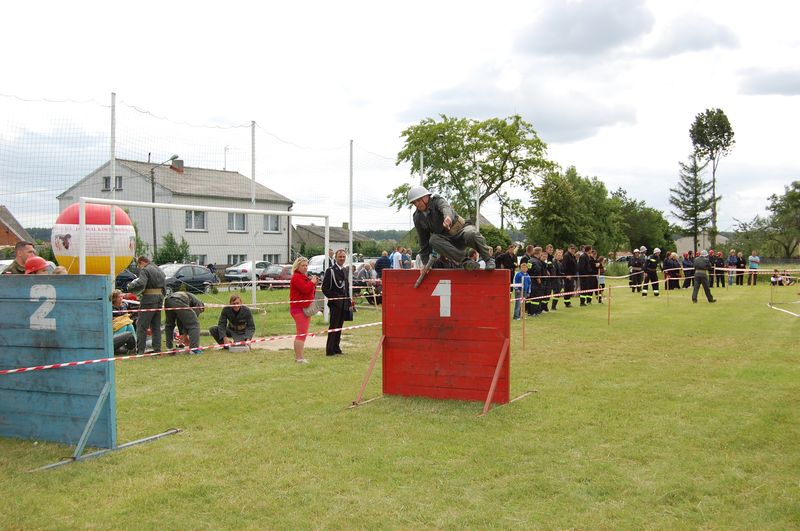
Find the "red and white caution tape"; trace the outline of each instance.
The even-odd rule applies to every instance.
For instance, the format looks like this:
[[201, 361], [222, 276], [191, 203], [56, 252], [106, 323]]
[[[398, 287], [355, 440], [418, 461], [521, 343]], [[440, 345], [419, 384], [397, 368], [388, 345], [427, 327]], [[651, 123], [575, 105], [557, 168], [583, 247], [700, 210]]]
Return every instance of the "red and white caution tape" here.
[[[166, 355], [172, 355], [183, 352], [189, 352], [193, 350], [219, 350], [224, 348], [224, 345], [217, 344], [195, 348], [188, 347], [158, 352], [84, 360], [11, 369], [0, 370], [0, 375], [12, 374], [63, 368], [102, 363]], [[228, 346], [233, 346], [246, 345], [291, 338], [302, 336], [311, 337], [326, 334], [330, 332], [336, 332], [366, 328], [379, 325], [383, 325], [381, 321], [377, 322], [351, 326], [334, 329], [324, 329], [317, 332], [313, 332], [304, 334], [294, 334], [282, 336], [274, 336], [225, 344]]]

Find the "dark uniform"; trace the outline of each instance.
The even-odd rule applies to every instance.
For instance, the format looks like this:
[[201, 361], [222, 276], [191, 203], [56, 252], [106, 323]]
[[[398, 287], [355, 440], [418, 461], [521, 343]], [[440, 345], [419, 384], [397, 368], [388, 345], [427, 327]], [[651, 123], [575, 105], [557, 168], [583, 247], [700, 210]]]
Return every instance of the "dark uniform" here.
[[694, 286], [692, 296], [692, 300], [695, 304], [697, 301], [697, 295], [701, 285], [707, 298], [710, 303], [716, 302], [711, 293], [709, 283], [708, 273], [711, 266], [710, 262], [706, 256], [700, 256], [695, 258], [694, 265], [695, 269], [694, 276]]
[[692, 284], [694, 275], [694, 267], [693, 260], [691, 260], [687, 257], [683, 257], [682, 263], [684, 278], [683, 288], [685, 289], [689, 288]]
[[[577, 275], [577, 261], [573, 253], [568, 250], [563, 257], [562, 264], [564, 279], [564, 291], [568, 293], [575, 291], [575, 278]], [[571, 307], [571, 295], [564, 295], [565, 307]]]
[[526, 303], [526, 310], [529, 315], [539, 315], [543, 309], [539, 301], [545, 294], [545, 289], [544, 285], [546, 272], [544, 263], [538, 258], [531, 256], [529, 258], [529, 275], [531, 278], [531, 295], [533, 300]]
[[551, 299], [551, 295], [554, 288], [553, 284], [555, 275], [555, 268], [553, 264], [553, 256], [545, 253], [541, 255], [541, 260], [543, 264], [545, 278], [543, 279], [544, 297], [540, 302], [543, 312], [549, 312], [549, 307]]
[[218, 344], [224, 344], [224, 337], [230, 337], [234, 342], [248, 341], [254, 336], [255, 330], [255, 325], [252, 313], [248, 307], [241, 305], [237, 312], [231, 307], [224, 307], [218, 320], [218, 324], [211, 327], [208, 331]]
[[[414, 224], [419, 238], [422, 261], [425, 266], [430, 258], [432, 250], [460, 265], [467, 260], [466, 251], [467, 245], [477, 250], [481, 259], [485, 261], [487, 270], [495, 268], [494, 258], [491, 250], [477, 228], [471, 225], [465, 225], [458, 231], [456, 227], [457, 223], [460, 218], [445, 199], [437, 195], [430, 195], [427, 210], [423, 211], [416, 210], [413, 215]], [[444, 228], [443, 223], [446, 217], [450, 218], [453, 224], [450, 232]]]
[[141, 301], [140, 310], [159, 310], [157, 311], [142, 311], [137, 321], [137, 353], [142, 354], [145, 349], [148, 328], [152, 329], [152, 349], [160, 352], [161, 344], [161, 310], [163, 303], [163, 297], [165, 285], [165, 275], [162, 270], [152, 263], [148, 263], [145, 267], [141, 268], [137, 279], [128, 284], [128, 291], [140, 296]]
[[510, 270], [510, 279], [512, 283], [515, 274], [516, 262], [516, 257], [509, 252], [505, 251], [497, 254], [495, 258], [496, 267], [499, 269], [505, 269]]
[[714, 269], [714, 276], [716, 280], [716, 287], [725, 287], [725, 261], [722, 256], [715, 256], [713, 261]]
[[639, 255], [635, 255], [631, 257], [629, 265], [631, 274], [630, 279], [630, 284], [632, 292], [633, 293], [642, 291], [642, 285], [644, 277], [644, 270], [645, 260]]
[[564, 288], [564, 282], [563, 275], [564, 275], [562, 262], [554, 258], [552, 261], [554, 270], [554, 276], [551, 280], [553, 290], [552, 309], [555, 310], [560, 299], [560, 294]]
[[659, 257], [655, 254], [650, 255], [645, 262], [645, 273], [646, 277], [644, 283], [644, 289], [642, 293], [642, 297], [646, 297], [648, 293], [648, 285], [651, 285], [655, 297], [659, 296], [658, 268], [659, 266]]
[[580, 305], [584, 306], [591, 303], [592, 297], [597, 285], [597, 278], [593, 271], [592, 264], [593, 260], [588, 252], [583, 252], [578, 260], [578, 274], [580, 283], [579, 288], [581, 292], [580, 297]]
[[173, 348], [173, 344], [174, 330], [177, 324], [182, 332], [188, 334], [189, 338], [189, 345], [191, 349], [195, 349], [199, 348], [200, 328], [199, 321], [197, 317], [204, 309], [204, 304], [193, 294], [186, 292], [176, 292], [166, 297], [164, 301], [165, 315], [166, 313], [165, 324], [166, 347], [168, 351]]
[[25, 274], [25, 266], [20, 266], [15, 259], [11, 264], [3, 270], [2, 274]]
[[[330, 299], [335, 299], [327, 301], [330, 311], [329, 329], [340, 329], [343, 325], [346, 312], [350, 311], [351, 303], [349, 296], [349, 281], [346, 269], [342, 268], [336, 263], [331, 267], [326, 269], [322, 285], [322, 290], [325, 296]], [[327, 337], [326, 354], [329, 356], [342, 353], [340, 346], [341, 331], [329, 332]]]

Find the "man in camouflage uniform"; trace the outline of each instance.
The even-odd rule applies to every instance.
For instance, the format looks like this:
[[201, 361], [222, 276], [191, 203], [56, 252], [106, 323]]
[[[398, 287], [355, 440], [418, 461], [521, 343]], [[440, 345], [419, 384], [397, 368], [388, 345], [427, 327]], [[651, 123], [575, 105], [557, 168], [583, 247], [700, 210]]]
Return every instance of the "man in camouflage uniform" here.
[[145, 256], [140, 256], [137, 261], [139, 268], [139, 277], [127, 285], [128, 290], [140, 297], [140, 310], [151, 310], [149, 311], [142, 311], [137, 321], [137, 353], [144, 354], [148, 328], [152, 329], [152, 349], [157, 352], [161, 349], [161, 309], [163, 305], [163, 298], [165, 287], [165, 274]]

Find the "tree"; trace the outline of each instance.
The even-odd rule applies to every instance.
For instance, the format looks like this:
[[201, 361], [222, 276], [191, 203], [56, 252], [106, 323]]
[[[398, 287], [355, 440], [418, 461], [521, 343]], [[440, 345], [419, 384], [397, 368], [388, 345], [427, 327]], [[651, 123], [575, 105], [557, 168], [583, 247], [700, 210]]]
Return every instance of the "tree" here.
[[701, 175], [708, 163], [699, 163], [697, 154], [693, 153], [689, 158], [688, 163], [679, 162], [680, 172], [680, 179], [677, 188], [670, 188], [670, 195], [669, 202], [676, 208], [673, 213], [677, 219], [684, 223], [681, 227], [682, 234], [693, 236], [693, 250], [698, 248], [699, 235], [707, 225], [711, 218], [710, 211], [713, 201], [709, 194], [713, 183], [703, 181]]
[[190, 255], [188, 242], [182, 237], [180, 245], [170, 231], [164, 235], [162, 245], [158, 249], [153, 259], [156, 264], [160, 264], [176, 262], [179, 263], [188, 261]]
[[768, 209], [771, 213], [766, 231], [766, 239], [776, 244], [781, 250], [785, 258], [792, 258], [800, 244], [800, 181], [793, 181], [790, 186], [784, 187], [784, 194], [780, 196], [773, 194], [768, 198], [770, 202]]
[[716, 248], [717, 222], [717, 204], [718, 198], [716, 194], [716, 172], [721, 158], [728, 155], [732, 149], [735, 142], [733, 129], [726, 115], [720, 108], [715, 109], [708, 109], [704, 112], [697, 115], [690, 129], [690, 135], [695, 153], [698, 157], [711, 163], [712, 167], [711, 192], [712, 203], [711, 208], [711, 219], [710, 242], [712, 247]]
[[550, 172], [532, 192], [532, 204], [523, 223], [523, 227], [528, 240], [536, 244], [552, 244], [558, 247], [564, 247], [570, 243], [583, 244], [591, 244], [602, 254], [615, 250], [627, 241], [622, 226], [619, 201], [610, 197], [604, 184], [596, 178], [581, 177], [573, 166], [562, 173]]
[[649, 249], [659, 248], [666, 249], [673, 248], [673, 242], [670, 235], [674, 232], [667, 221], [659, 210], [646, 206], [645, 202], [629, 198], [624, 190], [620, 188], [612, 193], [612, 197], [619, 201], [623, 232], [627, 240], [625, 247], [629, 250], [645, 245]]
[[[478, 188], [478, 204], [491, 197], [496, 197], [507, 213], [518, 214], [521, 210], [521, 204], [508, 196], [508, 188], [513, 186], [529, 189], [534, 177], [554, 167], [553, 163], [545, 159], [546, 145], [538, 136], [532, 125], [517, 115], [503, 119], [495, 118], [483, 121], [441, 115], [439, 121], [428, 118], [402, 132], [405, 143], [397, 158], [397, 164], [409, 163], [414, 174], [420, 171], [420, 153], [424, 159], [424, 185], [445, 197], [458, 212], [468, 218], [473, 218], [476, 210], [476, 184]], [[407, 206], [407, 195], [410, 185], [404, 184], [394, 189], [388, 197], [398, 210]]]

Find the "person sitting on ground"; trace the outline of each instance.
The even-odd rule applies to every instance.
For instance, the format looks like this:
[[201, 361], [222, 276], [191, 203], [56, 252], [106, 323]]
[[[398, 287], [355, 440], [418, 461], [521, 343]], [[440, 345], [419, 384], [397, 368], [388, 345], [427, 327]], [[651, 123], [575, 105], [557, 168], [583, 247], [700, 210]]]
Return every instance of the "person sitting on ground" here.
[[476, 227], [466, 224], [445, 199], [430, 192], [423, 186], [415, 186], [409, 190], [407, 199], [416, 209], [413, 215], [414, 224], [419, 238], [422, 260], [427, 266], [432, 250], [446, 257], [468, 270], [475, 270], [479, 268], [478, 263], [467, 258], [465, 251], [468, 246], [476, 249], [486, 265], [486, 270], [495, 270], [495, 263], [492, 253], [483, 236]]
[[249, 341], [253, 338], [255, 331], [255, 325], [252, 313], [248, 307], [242, 305], [242, 301], [239, 295], [230, 295], [229, 306], [222, 309], [217, 325], [212, 326], [209, 330], [210, 335], [215, 339], [218, 344], [223, 345], [227, 349], [229, 343], [238, 342]]
[[112, 308], [112, 327], [114, 355], [124, 355], [136, 350], [136, 339], [135, 322], [132, 316], [128, 311], [130, 308], [127, 302], [123, 298], [123, 294], [121, 290], [114, 290], [110, 296]]
[[770, 282], [772, 286], [783, 286], [784, 284], [783, 277], [782, 277], [777, 269], [774, 269], [770, 279]]

